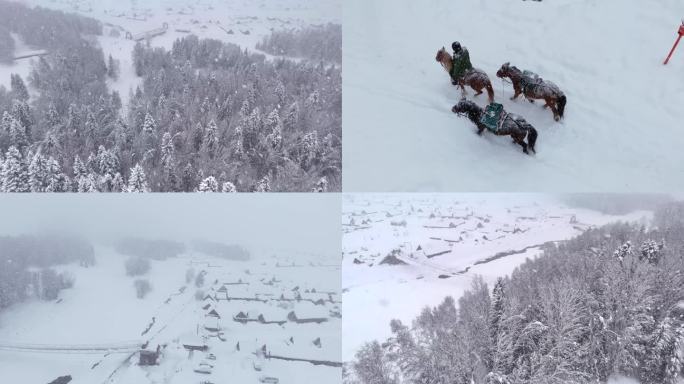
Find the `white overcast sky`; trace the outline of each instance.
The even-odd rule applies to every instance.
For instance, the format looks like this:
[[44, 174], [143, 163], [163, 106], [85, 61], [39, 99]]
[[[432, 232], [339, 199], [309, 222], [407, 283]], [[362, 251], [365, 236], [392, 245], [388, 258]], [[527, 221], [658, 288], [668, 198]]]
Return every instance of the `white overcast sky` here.
[[332, 257], [340, 256], [340, 196], [333, 194], [164, 194], [5, 194], [0, 197], [0, 235], [33, 233], [54, 230], [62, 230], [79, 234], [94, 240], [113, 237], [134, 235], [153, 238], [175, 239], [185, 241], [200, 238], [245, 246], [252, 251], [290, 251]]

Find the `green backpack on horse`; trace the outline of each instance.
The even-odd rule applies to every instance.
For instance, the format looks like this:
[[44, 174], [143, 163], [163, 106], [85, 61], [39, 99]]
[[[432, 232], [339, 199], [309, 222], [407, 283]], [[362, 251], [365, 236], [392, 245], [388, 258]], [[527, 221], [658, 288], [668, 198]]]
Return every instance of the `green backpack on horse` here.
[[468, 50], [464, 48], [460, 48], [459, 44], [459, 49], [454, 52], [453, 57], [453, 66], [451, 74], [452, 79], [456, 82], [461, 78], [469, 71], [473, 69], [470, 59]]

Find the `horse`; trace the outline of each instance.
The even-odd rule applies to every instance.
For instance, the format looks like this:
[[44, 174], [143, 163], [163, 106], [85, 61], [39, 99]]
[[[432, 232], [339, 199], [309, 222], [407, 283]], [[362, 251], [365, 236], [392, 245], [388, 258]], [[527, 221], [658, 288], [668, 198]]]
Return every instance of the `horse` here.
[[508, 77], [512, 82], [514, 89], [514, 94], [510, 100], [514, 100], [522, 93], [531, 103], [536, 99], [543, 99], [545, 102], [544, 108], [550, 107], [554, 115], [554, 120], [559, 121], [564, 115], [565, 106], [567, 101], [566, 97], [557, 85], [551, 82], [535, 77], [533, 78], [528, 76], [521, 70], [507, 62], [497, 71], [497, 77], [502, 78]]
[[[493, 133], [498, 136], [503, 136], [508, 135], [512, 137], [514, 142], [522, 147], [524, 153], [529, 154], [528, 149], [536, 154], [535, 145], [537, 140], [538, 134], [535, 128], [522, 117], [516, 114], [504, 112], [498, 129]], [[464, 115], [478, 127], [477, 135], [482, 135], [486, 127], [481, 121], [484, 110], [475, 103], [465, 99], [463, 99], [452, 108], [452, 112], [460, 116]], [[527, 143], [524, 141], [527, 137]]]
[[[462, 91], [463, 97], [465, 97], [465, 86], [468, 85], [476, 92], [475, 97], [483, 93], [483, 89], [487, 90], [490, 103], [494, 101], [494, 91], [490, 80], [486, 73], [479, 69], [473, 68], [464, 74], [462, 78], [457, 81], [452, 78], [452, 83], [459, 86]], [[436, 61], [440, 63], [450, 76], [453, 69], [453, 59], [443, 46], [438, 52], [436, 56]]]

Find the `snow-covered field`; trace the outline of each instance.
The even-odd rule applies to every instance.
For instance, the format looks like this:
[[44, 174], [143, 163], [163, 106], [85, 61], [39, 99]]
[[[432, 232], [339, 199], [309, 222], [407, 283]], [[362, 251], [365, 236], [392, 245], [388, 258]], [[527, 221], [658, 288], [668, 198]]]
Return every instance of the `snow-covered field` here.
[[[75, 265], [63, 267], [76, 277], [76, 286], [61, 293], [58, 302], [33, 301], [13, 307], [0, 317], [0, 376], [13, 382], [45, 383], [63, 375], [71, 375], [74, 383], [186, 383], [207, 380], [214, 382], [256, 382], [262, 376], [278, 377], [281, 383], [299, 383], [314, 379], [320, 382], [332, 383], [341, 381], [341, 368], [300, 362], [266, 359], [255, 354], [264, 344], [271, 355], [295, 358], [340, 362], [341, 341], [339, 335], [341, 326], [340, 311], [340, 267], [335, 265], [325, 265], [315, 260], [275, 257], [255, 262], [234, 262], [193, 254], [161, 261], [153, 261], [148, 278], [153, 290], [142, 300], [136, 298], [132, 278], [126, 276], [123, 265], [126, 258], [108, 248], [100, 247], [96, 249], [97, 265], [86, 269]], [[10, 346], [33, 344], [57, 346], [141, 344], [149, 340], [149, 350], [162, 345], [161, 364], [155, 367], [139, 367], [136, 349], [110, 353], [52, 353], [18, 352]], [[196, 300], [196, 286], [184, 280], [188, 268], [206, 272], [203, 290], [212, 299]], [[282, 324], [238, 323], [232, 319], [241, 312], [253, 318], [263, 315], [266, 321], [286, 321]], [[299, 324], [285, 320], [292, 310], [300, 318], [324, 318], [324, 323]], [[189, 353], [182, 345], [187, 343], [198, 343], [209, 346], [208, 352]], [[203, 362], [213, 365], [212, 374], [201, 374], [194, 371]], [[221, 328], [220, 334], [205, 330], [205, 326]], [[213, 309], [220, 315], [220, 320], [206, 315]], [[143, 335], [153, 318], [153, 326]], [[320, 337], [320, 347], [312, 343]], [[226, 293], [218, 291], [226, 284]], [[244, 301], [245, 297], [261, 301]], [[294, 300], [298, 292], [302, 300]], [[208, 359], [210, 353], [216, 360]]]
[[[100, 20], [105, 24], [104, 33], [98, 39], [106, 57], [110, 54], [120, 62], [121, 72], [118, 80], [109, 82], [111, 89], [118, 91], [124, 101], [128, 100], [129, 91], [139, 85], [141, 80], [135, 74], [132, 63], [132, 51], [136, 41], [126, 39], [127, 32], [134, 36], [169, 25], [165, 33], [149, 40], [152, 46], [170, 49], [176, 39], [192, 34], [202, 38], [212, 38], [236, 44], [255, 51], [255, 45], [273, 30], [286, 30], [327, 23], [341, 23], [342, 5], [339, 0], [203, 0], [199, 1], [177, 0], [21, 0], [27, 5], [45, 7], [78, 14]], [[9, 87], [9, 73], [20, 73], [24, 79], [30, 71], [30, 60], [24, 60], [11, 66], [0, 65], [0, 84]]]
[[[340, 383], [342, 367], [264, 358], [256, 351], [264, 347], [273, 356], [341, 363], [341, 295], [339, 198], [331, 194], [275, 194], [223, 196], [175, 195], [147, 195], [122, 197], [103, 194], [78, 197], [71, 195], [44, 196], [12, 194], [0, 198], [0, 236], [13, 236], [57, 230], [77, 234], [95, 244], [95, 266], [85, 268], [73, 263], [53, 268], [58, 272], [67, 271], [76, 279], [73, 288], [62, 290], [55, 301], [29, 300], [0, 310], [0, 383], [47, 383], [63, 375], [72, 375], [74, 384], [215, 383], [257, 383], [260, 377], [278, 377], [280, 384], [309, 382]], [[124, 264], [128, 257], [118, 253], [112, 245], [117, 240], [131, 236], [152, 239], [171, 239], [188, 244], [187, 251], [177, 257], [150, 261], [150, 271], [140, 278], [149, 280], [152, 289], [144, 299], [137, 299], [133, 277], [127, 276]], [[192, 248], [195, 239], [240, 245], [251, 252], [250, 261], [233, 261], [205, 255]], [[44, 353], [16, 350], [31, 344], [72, 349], [82, 345], [103, 345], [117, 350]], [[151, 351], [161, 344], [160, 366], [140, 367], [138, 352], [145, 341]], [[197, 288], [194, 280], [187, 283], [186, 274], [191, 267], [197, 275], [204, 272], [204, 286]], [[208, 351], [189, 353], [182, 345], [196, 343], [208, 345]], [[265, 323], [255, 322], [240, 323], [233, 320], [241, 311], [251, 320], [263, 315]], [[214, 366], [211, 374], [201, 374], [194, 371], [204, 362]], [[298, 323], [289, 315], [292, 311], [297, 319], [322, 318], [322, 323]], [[212, 298], [195, 299], [199, 288]], [[207, 316], [213, 309], [219, 314], [220, 319]], [[220, 335], [207, 329], [220, 327]]]
[[[684, 11], [684, 2], [677, 0], [648, 1], [632, 0], [550, 0], [538, 1], [472, 0], [438, 0], [427, 3], [404, 0], [348, 0], [344, 7], [344, 174], [346, 191], [549, 191], [669, 191], [683, 188], [684, 132], [684, 50], [681, 45], [667, 66], [661, 65], [675, 39]], [[522, 115], [540, 131], [536, 157], [525, 156], [509, 137], [477, 136], [472, 122], [449, 111], [460, 98], [460, 91], [450, 84], [449, 76], [435, 60], [437, 50], [456, 39], [469, 49], [473, 65], [486, 71], [493, 83], [497, 102], [503, 103], [508, 111]], [[528, 69], [557, 84], [568, 97], [565, 119], [557, 124], [549, 111], [521, 99], [511, 102], [512, 87], [496, 77], [496, 71], [506, 62]], [[473, 99], [482, 107], [486, 101], [482, 96]]]
[[[545, 243], [553, 243], [569, 239], [592, 227], [618, 221], [633, 221], [647, 223], [652, 214], [643, 210], [622, 216], [612, 216], [589, 210], [573, 208], [548, 195], [484, 194], [437, 195], [351, 195], [345, 195], [342, 218], [343, 232], [343, 259], [342, 278], [344, 318], [343, 325], [343, 360], [350, 361], [362, 343], [376, 339], [384, 339], [390, 335], [389, 321], [398, 318], [407, 325], [417, 316], [423, 307], [437, 305], [448, 295], [457, 298], [469, 287], [474, 276], [482, 276], [491, 287], [497, 277], [508, 275], [528, 258], [534, 258], [540, 254]], [[390, 254], [405, 264], [380, 264]]]

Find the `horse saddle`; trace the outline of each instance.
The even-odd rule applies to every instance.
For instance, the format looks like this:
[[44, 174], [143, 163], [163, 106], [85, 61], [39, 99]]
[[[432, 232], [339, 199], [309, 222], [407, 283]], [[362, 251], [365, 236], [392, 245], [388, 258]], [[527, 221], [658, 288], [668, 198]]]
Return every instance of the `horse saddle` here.
[[505, 114], [504, 109], [502, 104], [496, 103], [491, 103], [486, 106], [483, 114], [480, 119], [480, 123], [484, 125], [488, 130], [495, 133], [499, 130], [500, 124], [503, 119]]
[[533, 72], [528, 70], [524, 70], [521, 79], [521, 86], [524, 92], [528, 87], [532, 87], [543, 83], [543, 79], [537, 74]]

